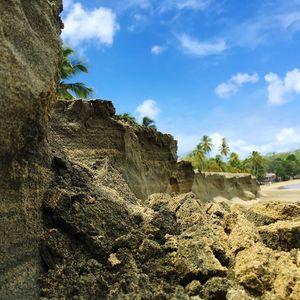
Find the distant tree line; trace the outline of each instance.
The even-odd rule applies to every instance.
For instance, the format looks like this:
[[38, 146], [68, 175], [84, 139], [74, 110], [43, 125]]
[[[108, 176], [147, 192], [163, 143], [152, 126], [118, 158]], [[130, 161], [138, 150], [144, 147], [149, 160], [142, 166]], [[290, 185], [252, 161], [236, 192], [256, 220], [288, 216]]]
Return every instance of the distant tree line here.
[[230, 148], [226, 138], [222, 138], [221, 144], [218, 150], [219, 153], [214, 157], [210, 157], [210, 154], [214, 146], [211, 137], [204, 135], [193, 151], [183, 159], [190, 161], [195, 169], [202, 171], [211, 172], [219, 172], [242, 173], [248, 173], [256, 176], [258, 180], [262, 180], [265, 176], [266, 172], [266, 163], [264, 158], [258, 151], [253, 151], [250, 156], [245, 159], [240, 159], [238, 154], [230, 151]]
[[291, 178], [293, 178], [297, 175], [300, 175], [300, 152], [299, 150], [294, 153], [271, 154], [267, 155], [266, 158], [266, 167], [267, 171], [271, 173], [275, 173], [277, 176], [283, 180], [287, 180]]
[[231, 152], [226, 138], [222, 139], [221, 144], [218, 150], [219, 153], [214, 157], [210, 157], [210, 154], [214, 146], [210, 137], [206, 135], [204, 135], [199, 143], [191, 153], [183, 159], [190, 161], [195, 169], [202, 171], [211, 172], [248, 173], [254, 175], [259, 181], [263, 181], [267, 173], [273, 173], [277, 175], [278, 180], [288, 180], [298, 175], [300, 176], [300, 149], [292, 153], [283, 153], [279, 154], [273, 153], [263, 156], [259, 152], [254, 151], [245, 159], [240, 159], [238, 154], [234, 152]]

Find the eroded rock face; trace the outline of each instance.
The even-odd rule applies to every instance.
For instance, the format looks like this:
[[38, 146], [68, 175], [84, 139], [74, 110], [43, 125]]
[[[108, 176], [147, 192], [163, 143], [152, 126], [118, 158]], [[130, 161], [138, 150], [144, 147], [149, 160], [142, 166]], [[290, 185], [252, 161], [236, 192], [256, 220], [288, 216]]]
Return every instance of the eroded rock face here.
[[47, 168], [48, 161], [47, 148], [45, 144], [45, 127], [48, 113], [55, 99], [60, 61], [60, 42], [59, 35], [61, 26], [59, 15], [61, 4], [59, 0], [39, 0], [35, 1], [15, 0], [13, 1], [0, 1], [1, 16], [0, 21], [0, 80], [1, 84], [0, 95], [1, 108], [0, 113], [0, 245], [1, 252], [0, 269], [0, 299], [29, 299], [36, 298], [38, 294], [38, 286], [37, 281], [42, 268], [39, 252], [39, 239], [43, 226], [41, 209], [43, 193], [51, 177]]
[[114, 166], [122, 174], [128, 185], [135, 195], [141, 199], [145, 199], [154, 192], [166, 192], [172, 172], [176, 168], [177, 154], [177, 145], [172, 136], [160, 133], [150, 128], [133, 127], [125, 124], [115, 118], [115, 110], [111, 102], [107, 101], [78, 101], [74, 102], [66, 101], [59, 101], [52, 114], [51, 123], [50, 141], [53, 146], [58, 149], [62, 149], [66, 155], [84, 166], [91, 167], [95, 164], [101, 165], [101, 161], [105, 160], [109, 160], [109, 164]]
[[210, 201], [214, 198], [220, 196], [229, 199], [236, 197], [238, 197], [244, 200], [251, 200], [257, 197], [258, 193], [260, 189], [258, 184], [255, 178], [248, 174], [238, 174], [220, 173], [207, 172], [203, 173], [196, 173], [192, 188], [192, 190], [197, 196], [205, 201]]

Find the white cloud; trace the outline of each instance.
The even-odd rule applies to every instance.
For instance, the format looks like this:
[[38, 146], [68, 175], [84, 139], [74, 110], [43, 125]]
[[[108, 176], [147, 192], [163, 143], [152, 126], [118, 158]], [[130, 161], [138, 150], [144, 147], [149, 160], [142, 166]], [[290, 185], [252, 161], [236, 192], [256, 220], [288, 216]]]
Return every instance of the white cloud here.
[[255, 73], [251, 75], [247, 73], [236, 73], [238, 74], [232, 76], [227, 82], [219, 84], [215, 89], [215, 94], [222, 98], [228, 98], [237, 93], [240, 87], [241, 88], [244, 84], [249, 83], [254, 83], [258, 81], [259, 77], [257, 73]]
[[70, 7], [64, 20], [64, 29], [62, 33], [62, 37], [65, 42], [69, 43], [74, 46], [78, 45], [82, 42], [92, 41], [96, 41], [107, 46], [111, 46], [112, 45], [115, 34], [120, 28], [116, 20], [116, 15], [111, 9], [102, 7], [97, 8], [90, 11], [85, 10], [80, 3], [75, 3]]
[[300, 94], [300, 72], [298, 69], [294, 69], [293, 71], [287, 72], [285, 78], [282, 80], [278, 75], [274, 73], [270, 73], [265, 76], [265, 79], [268, 83], [268, 102], [273, 105], [281, 105], [291, 100], [296, 95]]
[[182, 48], [189, 53], [192, 54], [200, 56], [216, 55], [221, 53], [225, 51], [227, 48], [226, 42], [223, 40], [219, 40], [211, 42], [205, 41], [201, 42], [194, 39], [185, 34], [182, 34], [177, 36], [178, 39]]
[[165, 48], [157, 45], [153, 46], [151, 49], [151, 53], [155, 55], [159, 55], [163, 53], [165, 50]]
[[185, 155], [192, 151], [195, 146], [200, 142], [201, 136], [197, 135], [179, 134], [177, 135], [174, 136], [174, 137], [178, 142], [178, 154], [181, 155]]
[[230, 82], [226, 83], [222, 83], [218, 85], [215, 89], [215, 92], [219, 97], [224, 98], [228, 98], [235, 94], [238, 90], [237, 86], [234, 84]]
[[159, 113], [160, 113], [160, 109], [159, 109], [155, 100], [151, 99], [148, 99], [146, 100], [136, 108], [136, 110], [139, 114], [139, 118], [141, 119], [146, 116], [152, 119], [156, 119]]
[[166, 10], [176, 9], [180, 10], [185, 9], [190, 9], [198, 11], [200, 10], [204, 10], [211, 4], [212, 0], [164, 0], [161, 6], [161, 12], [168, 11]]
[[236, 26], [229, 32], [228, 37], [232, 39], [232, 42], [241, 46], [249, 47], [254, 48], [260, 45], [268, 45], [274, 41], [279, 40], [286, 39], [292, 37], [294, 33], [298, 32], [300, 29], [300, 14], [299, 9], [296, 11], [294, 11], [290, 10], [280, 13], [269, 10], [267, 15], [265, 14], [261, 14], [254, 18], [246, 21], [240, 24], [236, 24]]
[[233, 76], [232, 75], [231, 81], [238, 85], [241, 85], [247, 83], [254, 83], [258, 81], [259, 79], [258, 75], [259, 74], [255, 73], [251, 75], [246, 73], [239, 73]]
[[286, 146], [288, 145], [295, 144], [299, 144], [300, 142], [300, 132], [298, 131], [294, 128], [283, 128], [276, 136], [276, 138], [277, 144]]

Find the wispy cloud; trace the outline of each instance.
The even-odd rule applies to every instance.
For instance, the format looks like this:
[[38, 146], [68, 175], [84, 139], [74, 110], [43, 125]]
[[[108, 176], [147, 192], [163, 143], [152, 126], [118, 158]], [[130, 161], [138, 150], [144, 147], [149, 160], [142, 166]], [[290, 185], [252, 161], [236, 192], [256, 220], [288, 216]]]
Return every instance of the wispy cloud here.
[[151, 53], [155, 55], [159, 55], [163, 53], [165, 50], [165, 48], [161, 46], [156, 45], [151, 48]]
[[276, 41], [286, 39], [291, 37], [300, 30], [300, 10], [296, 8], [296, 11], [290, 10], [289, 11], [275, 12], [271, 10], [268, 11], [268, 14], [263, 13], [253, 18], [247, 20], [239, 24], [235, 24], [234, 28], [229, 31], [228, 36], [232, 43], [238, 45], [238, 46], [254, 48], [258, 46], [265, 45], [269, 45]]
[[199, 41], [195, 39], [192, 38], [186, 34], [179, 34], [181, 35], [177, 35], [177, 37], [183, 50], [187, 52], [188, 53], [199, 56], [205, 56], [221, 54], [223, 52], [228, 48], [225, 41], [221, 39], [222, 40], [210, 41]]
[[141, 119], [146, 116], [152, 119], [156, 119], [159, 113], [160, 113], [160, 109], [159, 109], [156, 101], [152, 99], [147, 99], [136, 108], [136, 111], [139, 115], [139, 119]]
[[177, 9], [177, 10], [188, 9], [199, 11], [204, 10], [209, 7], [212, 2], [212, 0], [166, 0], [162, 2], [160, 11], [163, 12], [168, 10]]
[[143, 14], [135, 14], [132, 18], [132, 22], [130, 26], [128, 26], [128, 31], [131, 32], [138, 32], [144, 29], [147, 24], [149, 21], [149, 19], [147, 15]]
[[265, 76], [265, 79], [268, 84], [268, 100], [269, 104], [274, 105], [281, 105], [292, 100], [296, 95], [300, 95], [300, 72], [298, 69], [294, 69], [294, 70], [287, 72], [284, 79], [281, 79], [278, 75], [274, 73], [270, 73]]
[[102, 7], [96, 8], [92, 10], [87, 10], [79, 3], [73, 3], [69, 1], [65, 3], [67, 3], [68, 10], [64, 20], [64, 29], [62, 33], [62, 37], [65, 42], [70, 44], [73, 46], [78, 46], [81, 42], [94, 41], [107, 46], [111, 46], [113, 43], [114, 37], [116, 33], [120, 28], [118, 24], [116, 19], [116, 15], [111, 9]]
[[215, 89], [215, 91], [216, 95], [222, 98], [228, 98], [232, 96], [238, 92], [238, 91], [244, 84], [249, 83], [254, 83], [258, 81], [259, 77], [257, 73], [255, 73], [251, 75], [247, 73], [237, 73], [237, 74], [231, 77], [227, 82], [219, 84]]

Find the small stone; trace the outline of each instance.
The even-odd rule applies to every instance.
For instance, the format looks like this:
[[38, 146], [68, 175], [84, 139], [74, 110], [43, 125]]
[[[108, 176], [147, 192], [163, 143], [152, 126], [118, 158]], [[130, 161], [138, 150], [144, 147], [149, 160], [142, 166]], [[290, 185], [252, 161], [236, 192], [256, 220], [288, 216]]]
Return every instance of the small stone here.
[[108, 260], [112, 267], [114, 267], [121, 264], [122, 263], [117, 257], [115, 253], [111, 253], [108, 259]]
[[201, 286], [202, 286], [200, 282], [197, 280], [193, 280], [193, 281], [189, 283], [189, 284], [185, 286], [185, 289], [186, 293], [190, 296], [196, 296], [200, 294], [201, 290]]

